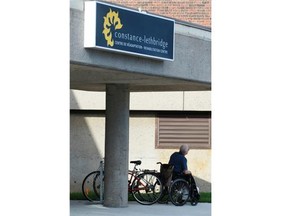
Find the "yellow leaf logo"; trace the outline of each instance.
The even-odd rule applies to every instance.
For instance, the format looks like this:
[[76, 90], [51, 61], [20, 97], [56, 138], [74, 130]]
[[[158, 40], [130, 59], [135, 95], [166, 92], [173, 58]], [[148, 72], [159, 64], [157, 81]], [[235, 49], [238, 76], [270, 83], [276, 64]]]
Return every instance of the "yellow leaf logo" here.
[[107, 42], [107, 46], [109, 46], [113, 47], [114, 45], [114, 41], [112, 35], [115, 30], [120, 29], [123, 27], [123, 26], [119, 17], [119, 13], [111, 10], [111, 7], [110, 10], [104, 17], [103, 30], [102, 34], [103, 33]]

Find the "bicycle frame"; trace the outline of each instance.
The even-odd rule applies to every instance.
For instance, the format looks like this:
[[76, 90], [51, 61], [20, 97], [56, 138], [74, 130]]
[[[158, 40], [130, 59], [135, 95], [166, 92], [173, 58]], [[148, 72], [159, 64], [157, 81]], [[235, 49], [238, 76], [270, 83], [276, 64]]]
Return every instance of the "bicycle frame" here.
[[136, 177], [144, 171], [142, 171], [136, 167], [139, 165], [135, 164], [133, 170], [128, 170], [128, 175], [130, 175], [130, 178], [128, 180], [128, 193], [132, 193], [132, 183], [136, 180], [134, 179], [138, 179], [140, 178]]
[[[133, 181], [139, 181], [137, 182], [141, 184], [136, 188], [133, 188], [132, 190], [132, 183], [130, 186], [130, 191], [129, 189], [128, 187], [129, 192], [139, 191], [145, 189], [145, 190], [149, 190], [151, 186], [152, 187], [154, 186], [152, 185], [151, 185], [150, 181], [144, 178], [138, 176], [140, 176], [139, 173], [136, 177], [135, 175], [134, 178], [135, 180]], [[150, 174], [151, 173], [153, 172], [146, 172]], [[138, 187], [141, 186], [143, 187]], [[152, 178], [152, 175], [151, 176]]]

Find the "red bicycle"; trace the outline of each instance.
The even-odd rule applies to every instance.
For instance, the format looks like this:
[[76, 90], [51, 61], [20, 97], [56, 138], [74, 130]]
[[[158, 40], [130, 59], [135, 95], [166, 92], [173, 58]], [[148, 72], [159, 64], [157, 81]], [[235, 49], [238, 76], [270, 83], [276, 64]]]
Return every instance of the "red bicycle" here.
[[[133, 170], [128, 170], [128, 191], [134, 198], [137, 202], [143, 205], [151, 205], [157, 202], [161, 198], [162, 194], [162, 183], [157, 175], [155, 170], [142, 170], [137, 167], [143, 163], [139, 160], [135, 161], [130, 161], [134, 166]], [[102, 203], [104, 198], [104, 163], [105, 162], [101, 161], [98, 170], [92, 172], [87, 175], [84, 179], [82, 185], [82, 192], [86, 199], [92, 202], [98, 202]]]

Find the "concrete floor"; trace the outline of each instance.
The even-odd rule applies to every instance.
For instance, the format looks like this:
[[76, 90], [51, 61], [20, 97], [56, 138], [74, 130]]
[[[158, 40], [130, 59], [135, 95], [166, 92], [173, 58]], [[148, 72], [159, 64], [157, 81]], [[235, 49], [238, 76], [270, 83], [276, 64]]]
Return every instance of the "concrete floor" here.
[[101, 204], [95, 204], [88, 201], [76, 200], [70, 200], [70, 216], [96, 216], [94, 215], [101, 216], [110, 216], [114, 215], [121, 216], [144, 216], [159, 215], [167, 216], [171, 215], [176, 216], [176, 215], [187, 216], [211, 216], [211, 203], [200, 203], [199, 202], [197, 206], [193, 206], [189, 203], [183, 206], [175, 206], [171, 203], [167, 204], [159, 204], [157, 203], [152, 205], [146, 206], [147, 205], [142, 205], [136, 202], [129, 202], [128, 207], [126, 208], [111, 208], [105, 207]]

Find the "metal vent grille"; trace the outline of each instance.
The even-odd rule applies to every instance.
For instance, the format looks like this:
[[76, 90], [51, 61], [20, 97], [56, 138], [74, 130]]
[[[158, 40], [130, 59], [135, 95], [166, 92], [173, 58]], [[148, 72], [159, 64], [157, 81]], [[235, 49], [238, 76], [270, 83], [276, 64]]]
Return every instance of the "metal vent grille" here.
[[165, 117], [160, 117], [156, 120], [158, 121], [157, 128], [156, 144], [156, 148], [177, 148], [183, 144], [188, 144], [192, 148], [211, 148], [210, 137], [211, 135], [210, 118], [201, 118], [185, 117], [181, 118]]

